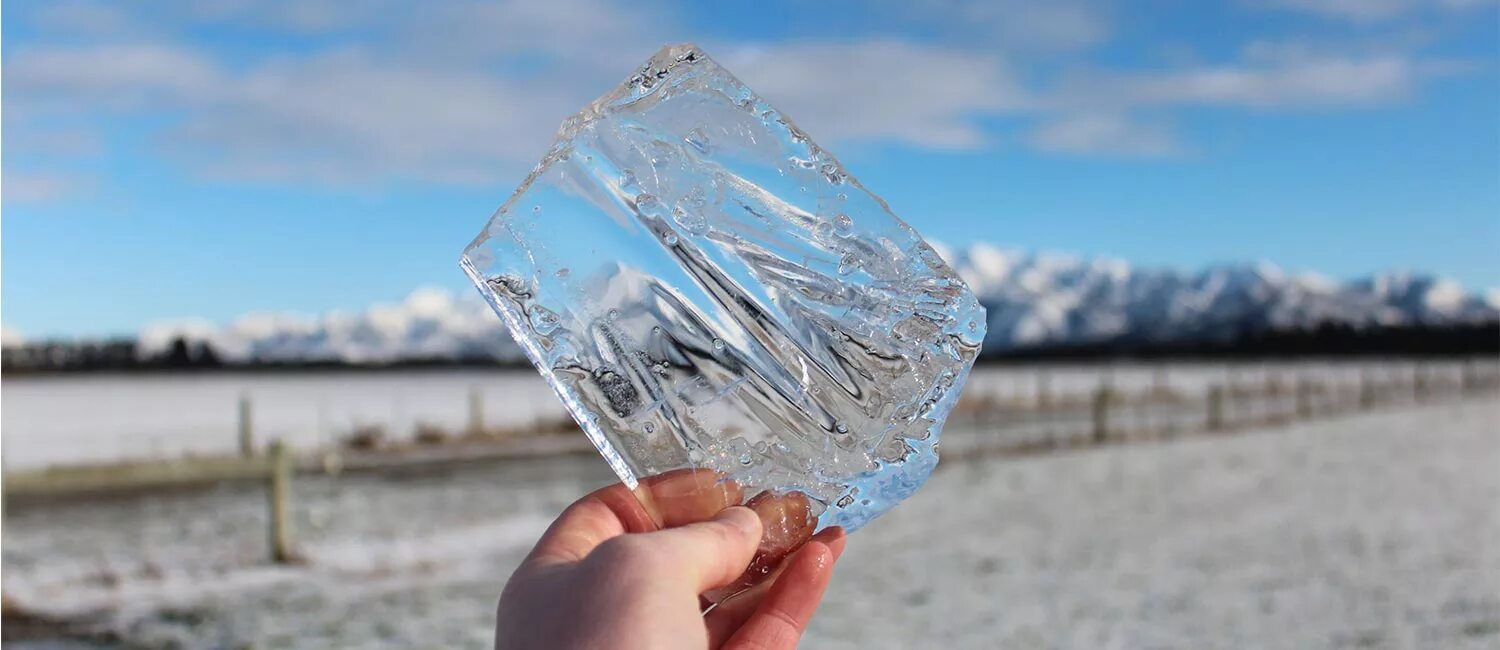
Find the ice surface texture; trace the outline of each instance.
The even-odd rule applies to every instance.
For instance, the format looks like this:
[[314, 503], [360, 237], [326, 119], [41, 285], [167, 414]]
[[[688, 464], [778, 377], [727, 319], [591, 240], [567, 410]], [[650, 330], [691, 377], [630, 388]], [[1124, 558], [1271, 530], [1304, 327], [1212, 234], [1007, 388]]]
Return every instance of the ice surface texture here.
[[648, 477], [686, 468], [712, 469], [738, 484], [734, 494], [807, 494], [816, 526], [856, 529], [914, 492], [936, 466], [939, 431], [967, 376], [985, 333], [985, 313], [970, 290], [921, 237], [795, 125], [691, 44], [663, 48], [627, 81], [564, 122], [551, 150], [467, 249], [461, 264], [616, 472], [631, 489]]

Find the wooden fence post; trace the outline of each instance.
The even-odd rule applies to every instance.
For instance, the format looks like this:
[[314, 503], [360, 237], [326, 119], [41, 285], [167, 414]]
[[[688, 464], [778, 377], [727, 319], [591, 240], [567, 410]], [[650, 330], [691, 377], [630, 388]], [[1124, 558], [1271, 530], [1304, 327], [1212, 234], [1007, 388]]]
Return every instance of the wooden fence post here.
[[254, 443], [253, 426], [253, 411], [251, 397], [247, 393], [241, 395], [238, 405], [238, 439], [241, 455], [246, 458], [253, 457], [256, 452]]
[[287, 445], [282, 440], [275, 440], [270, 447], [269, 488], [270, 529], [269, 533], [272, 561], [276, 563], [292, 563], [298, 559], [294, 549], [293, 535], [291, 482], [293, 470], [291, 454]]
[[1359, 378], [1359, 405], [1362, 410], [1368, 410], [1373, 408], [1375, 400], [1374, 392], [1375, 388], [1371, 379], [1369, 369], [1361, 370]]
[[1207, 427], [1209, 431], [1221, 431], [1224, 427], [1224, 398], [1225, 390], [1223, 386], [1216, 385], [1210, 388], [1207, 398]]
[[470, 434], [475, 435], [483, 434], [484, 426], [483, 397], [478, 387], [471, 387], [468, 398], [469, 416], [468, 430]]
[[1413, 369], [1413, 395], [1416, 402], [1425, 402], [1428, 397], [1428, 379], [1425, 364], [1417, 363]]
[[1052, 400], [1050, 384], [1050, 374], [1045, 370], [1039, 370], [1036, 376], [1036, 400], [1037, 410], [1044, 411], [1049, 410], [1052, 405]]
[[1111, 391], [1108, 385], [1101, 385], [1095, 392], [1093, 403], [1093, 440], [1095, 444], [1102, 444], [1107, 441], [1109, 430], [1109, 411], [1111, 395]]
[[1476, 389], [1475, 372], [1475, 364], [1474, 359], [1470, 358], [1464, 360], [1461, 371], [1461, 385], [1460, 390], [1463, 394], [1472, 392]]
[[1313, 414], [1312, 401], [1312, 382], [1305, 377], [1299, 377], [1297, 385], [1296, 402], [1296, 413], [1298, 418], [1305, 419], [1311, 418]]

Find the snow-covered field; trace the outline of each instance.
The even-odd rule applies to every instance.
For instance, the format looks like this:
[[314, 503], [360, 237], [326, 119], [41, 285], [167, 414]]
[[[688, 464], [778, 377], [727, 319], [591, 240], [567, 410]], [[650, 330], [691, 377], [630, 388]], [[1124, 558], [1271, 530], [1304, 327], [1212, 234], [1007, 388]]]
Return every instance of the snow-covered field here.
[[[406, 436], [423, 423], [460, 431], [468, 423], [470, 391], [479, 391], [487, 425], [522, 429], [539, 421], [556, 421], [567, 416], [542, 380], [533, 371], [470, 371], [432, 370], [395, 372], [277, 373], [70, 376], [6, 379], [3, 383], [3, 411], [0, 415], [6, 468], [24, 468], [59, 464], [231, 452], [237, 448], [237, 407], [242, 394], [252, 399], [254, 426], [261, 441], [281, 437], [302, 448], [327, 445], [358, 425], [381, 425], [394, 437]], [[1220, 382], [1261, 383], [1276, 376], [1289, 381], [1298, 377], [1355, 382], [1363, 371], [1379, 381], [1410, 377], [1411, 362], [1378, 362], [1099, 364], [980, 367], [974, 372], [964, 397], [987, 395], [1008, 399], [1027, 399], [1042, 387], [1056, 395], [1087, 394], [1107, 379], [1118, 389], [1134, 391], [1160, 386], [1191, 394]], [[1423, 371], [1456, 380], [1458, 363], [1425, 363]]]
[[[1475, 398], [1234, 435], [1096, 448], [1043, 456], [953, 459], [909, 502], [854, 536], [805, 648], [1020, 647], [1092, 648], [1500, 647], [1500, 400]], [[515, 463], [493, 462], [397, 475], [298, 479], [299, 531], [312, 564], [297, 569], [265, 566], [264, 495], [252, 485], [84, 502], [8, 503], [4, 543], [4, 590], [8, 600], [54, 611], [105, 609], [128, 640], [150, 647], [488, 647], [494, 600], [503, 581], [547, 521], [573, 498], [610, 479], [603, 464], [590, 456]]]

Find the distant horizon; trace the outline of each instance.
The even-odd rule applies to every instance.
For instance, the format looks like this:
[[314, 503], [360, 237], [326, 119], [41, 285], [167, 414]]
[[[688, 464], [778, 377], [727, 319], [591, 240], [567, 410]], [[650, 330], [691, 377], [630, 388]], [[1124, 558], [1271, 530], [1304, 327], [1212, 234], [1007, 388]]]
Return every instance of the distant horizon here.
[[[465, 281], [457, 286], [448, 287], [432, 284], [417, 287], [355, 309], [328, 309], [308, 312], [287, 310], [261, 310], [241, 312], [223, 320], [191, 315], [164, 318], [144, 323], [132, 330], [112, 332], [33, 336], [6, 326], [3, 339], [6, 345], [52, 341], [88, 342], [149, 336], [154, 331], [182, 329], [206, 332], [208, 328], [221, 329], [249, 319], [265, 319], [283, 321], [319, 322], [336, 315], [358, 316], [374, 310], [400, 308], [413, 300], [424, 300], [423, 296], [441, 295], [448, 299], [465, 300], [478, 303], [481, 296]], [[952, 254], [960, 252], [966, 255], [977, 248], [986, 248], [1005, 254], [1037, 259], [1071, 260], [1083, 265], [1124, 263], [1132, 272], [1167, 273], [1188, 277], [1219, 270], [1269, 268], [1289, 278], [1333, 282], [1338, 288], [1369, 279], [1406, 276], [1453, 282], [1457, 281], [1417, 269], [1394, 268], [1374, 271], [1348, 278], [1335, 278], [1310, 269], [1287, 269], [1268, 260], [1237, 260], [1190, 268], [1167, 265], [1143, 265], [1112, 256], [1087, 256], [1068, 251], [1046, 250], [1030, 250], [987, 242], [972, 242], [966, 246], [952, 246], [948, 242], [932, 241], [932, 245], [952, 264]], [[1500, 311], [1500, 285], [1472, 287], [1459, 284], [1465, 295], [1485, 302]], [[497, 327], [501, 325], [499, 317], [487, 313]]]

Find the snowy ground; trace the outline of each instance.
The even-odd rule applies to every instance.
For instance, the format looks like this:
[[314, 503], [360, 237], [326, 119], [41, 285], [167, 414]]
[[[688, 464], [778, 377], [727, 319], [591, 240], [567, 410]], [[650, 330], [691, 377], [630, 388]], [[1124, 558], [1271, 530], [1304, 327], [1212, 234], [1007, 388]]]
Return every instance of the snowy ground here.
[[[1018, 647], [1099, 648], [1500, 647], [1500, 400], [1470, 400], [1298, 425], [1289, 428], [1017, 458], [952, 459], [913, 500], [854, 536], [805, 648]], [[106, 609], [129, 640], [151, 647], [433, 647], [488, 647], [494, 600], [505, 578], [546, 522], [572, 498], [609, 479], [602, 462], [583, 457], [524, 463], [487, 463], [395, 476], [298, 479], [300, 536], [313, 564], [285, 570], [264, 566], [264, 494], [246, 487], [88, 502], [8, 504], [4, 534], [4, 590], [8, 599], [56, 611]]]
[[[529, 370], [483, 371], [419, 370], [396, 372], [264, 373], [209, 373], [186, 375], [112, 375], [11, 378], [3, 382], [4, 463], [7, 468], [31, 468], [59, 464], [233, 452], [237, 447], [237, 410], [241, 395], [252, 398], [255, 428], [261, 440], [282, 437], [301, 448], [330, 444], [356, 426], [382, 425], [392, 437], [409, 436], [419, 423], [460, 430], [468, 424], [470, 391], [480, 392], [486, 425], [518, 428], [567, 416], [542, 379]], [[1021, 366], [984, 366], [976, 369], [964, 394], [967, 399], [986, 396], [1007, 400], [1027, 400], [1043, 389], [1054, 396], [1090, 394], [1104, 380], [1124, 392], [1166, 387], [1191, 396], [1215, 384], [1261, 385], [1277, 377], [1288, 384], [1299, 377], [1354, 384], [1363, 372], [1376, 382], [1410, 378], [1414, 365], [1406, 361], [1350, 362], [1315, 361], [1290, 363], [1053, 364]], [[1460, 363], [1429, 362], [1422, 367], [1435, 378], [1458, 379]]]

